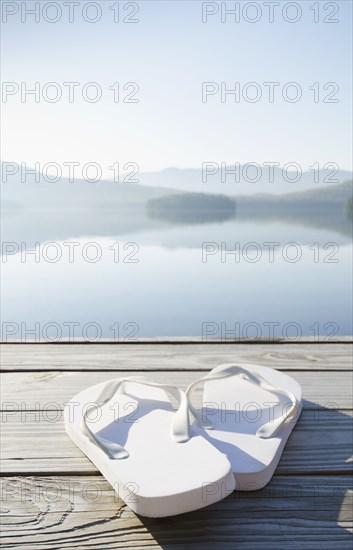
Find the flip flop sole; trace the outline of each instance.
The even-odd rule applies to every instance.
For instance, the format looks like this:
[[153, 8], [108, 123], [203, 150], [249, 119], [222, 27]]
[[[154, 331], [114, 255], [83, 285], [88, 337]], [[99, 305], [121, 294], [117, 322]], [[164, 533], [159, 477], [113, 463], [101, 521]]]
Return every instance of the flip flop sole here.
[[[296, 398], [299, 404], [297, 416], [282, 426], [276, 435], [268, 439], [257, 437], [256, 432], [263, 424], [280, 417], [287, 410], [291, 403], [287, 397], [276, 395], [236, 376], [224, 379], [206, 381], [204, 387], [202, 415], [213, 423], [214, 429], [207, 431], [207, 439], [221, 451], [227, 455], [232, 467], [236, 483], [236, 490], [248, 491], [257, 490], [265, 486], [270, 480], [278, 464], [287, 441], [300, 415], [302, 403], [302, 392], [298, 383], [285, 373], [266, 367], [258, 365], [237, 363], [238, 366], [260, 375], [273, 385], [291, 392]], [[216, 372], [225, 366], [216, 367], [212, 372]]]
[[82, 417], [87, 406], [95, 402], [105, 384], [97, 384], [77, 394], [67, 405], [64, 412], [66, 430], [69, 436], [109, 482], [116, 492], [135, 513], [148, 517], [162, 517], [175, 515], [202, 508], [222, 499], [234, 489], [235, 483], [230, 464], [227, 458], [203, 438], [203, 430], [193, 426], [191, 439], [184, 443], [177, 443], [171, 438], [170, 428], [174, 410], [161, 389], [141, 386], [130, 381], [127, 385], [128, 395], [117, 394], [110, 404], [98, 409], [90, 423], [90, 428], [97, 434], [112, 442], [118, 443], [128, 450], [130, 457], [122, 459], [112, 459], [88, 437], [81, 430]]

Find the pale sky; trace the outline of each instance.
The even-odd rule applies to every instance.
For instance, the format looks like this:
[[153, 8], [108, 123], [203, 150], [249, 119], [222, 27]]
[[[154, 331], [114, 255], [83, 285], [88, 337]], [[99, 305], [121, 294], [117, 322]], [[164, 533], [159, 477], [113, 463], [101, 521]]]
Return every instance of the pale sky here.
[[[235, 163], [276, 161], [282, 163], [297, 161], [305, 170], [315, 163], [335, 162], [343, 169], [351, 169], [351, 1], [336, 2], [340, 10], [334, 16], [320, 4], [319, 15], [309, 8], [315, 3], [307, 1], [298, 2], [302, 13], [297, 23], [285, 22], [282, 12], [282, 1], [273, 23], [268, 23], [268, 9], [260, 1], [261, 17], [257, 23], [248, 23], [241, 13], [239, 24], [230, 18], [221, 23], [220, 3], [209, 3], [210, 10], [219, 8], [219, 12], [208, 17], [207, 23], [202, 23], [202, 1], [144, 1], [138, 3], [137, 23], [114, 23], [112, 7], [114, 1], [95, 2], [101, 7], [101, 19], [95, 23], [85, 22], [82, 11], [87, 3], [82, 1], [76, 10], [74, 23], [68, 22], [68, 8], [60, 1], [63, 11], [59, 22], [49, 23], [44, 19], [55, 17], [54, 11], [40, 12], [38, 23], [30, 15], [22, 23], [20, 10], [2, 23], [2, 81], [9, 91], [9, 82], [14, 82], [20, 91], [2, 100], [3, 140], [1, 160], [30, 164], [54, 162], [101, 163], [103, 174], [112, 175], [108, 167], [116, 163], [136, 162], [142, 172], [159, 170], [170, 167], [199, 167], [206, 161]], [[241, 91], [248, 82], [256, 82], [263, 95], [258, 103], [222, 101], [219, 92], [202, 102], [202, 82], [225, 83], [230, 89], [238, 81]], [[57, 103], [51, 103], [40, 97], [37, 104], [32, 94], [22, 103], [20, 90], [33, 89], [37, 81], [41, 94], [47, 83], [54, 82], [63, 95]], [[114, 103], [110, 86], [119, 81], [121, 98], [133, 91], [133, 87], [123, 90], [125, 82], [138, 83], [137, 103]], [[283, 101], [282, 91], [287, 82], [296, 82], [302, 89], [302, 99], [295, 103]], [[96, 82], [102, 91], [102, 99], [94, 104], [82, 99], [82, 90], [87, 82]], [[266, 82], [278, 82], [273, 103], [269, 103]], [[76, 82], [74, 103], [68, 102], [68, 88], [63, 82]], [[121, 18], [132, 12], [134, 3], [120, 2]], [[322, 102], [331, 92], [338, 103]], [[319, 90], [319, 101], [314, 103], [314, 88]], [[324, 18], [340, 20], [336, 23], [323, 23]], [[20, 5], [24, 2], [2, 2], [3, 10], [5, 4]], [[336, 83], [324, 90], [324, 85], [330, 82]], [[29, 8], [33, 8], [34, 2], [25, 2]], [[49, 96], [56, 91], [47, 87]], [[314, 24], [315, 15], [321, 20]], [[86, 17], [95, 16], [92, 10]], [[286, 13], [290, 19], [294, 12]]]

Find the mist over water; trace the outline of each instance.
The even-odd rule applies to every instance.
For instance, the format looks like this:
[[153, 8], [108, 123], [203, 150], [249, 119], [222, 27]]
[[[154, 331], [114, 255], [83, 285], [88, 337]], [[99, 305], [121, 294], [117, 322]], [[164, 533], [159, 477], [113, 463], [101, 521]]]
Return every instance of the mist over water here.
[[[38, 201], [26, 206], [12, 193], [4, 210], [3, 237], [4, 243], [17, 243], [18, 249], [3, 247], [3, 263], [2, 338], [9, 341], [16, 338], [41, 340], [82, 338], [88, 340], [111, 338], [121, 341], [157, 336], [198, 336], [206, 340], [215, 337], [226, 339], [314, 336], [333, 341], [335, 336], [352, 334], [350, 273], [352, 269], [352, 219], [343, 199], [337, 206], [304, 207], [275, 202], [262, 209], [254, 198], [253, 205], [221, 196], [181, 194], [147, 188], [132, 201], [128, 191], [121, 193], [113, 208], [108, 196], [98, 204], [87, 200], [84, 209], [61, 207], [54, 201], [52, 211]], [[338, 187], [339, 195], [345, 187]]]

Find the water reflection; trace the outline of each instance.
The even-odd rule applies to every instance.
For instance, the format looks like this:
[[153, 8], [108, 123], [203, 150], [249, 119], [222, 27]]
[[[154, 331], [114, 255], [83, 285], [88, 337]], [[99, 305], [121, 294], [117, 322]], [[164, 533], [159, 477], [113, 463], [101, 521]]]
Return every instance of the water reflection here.
[[[137, 338], [155, 336], [203, 336], [204, 326], [217, 338], [236, 327], [238, 337], [268, 337], [269, 326], [274, 327], [272, 336], [287, 337], [288, 324], [301, 335], [348, 335], [352, 333], [351, 303], [352, 235], [352, 217], [347, 200], [351, 195], [352, 184], [348, 184], [324, 197], [273, 198], [268, 196], [237, 199], [173, 193], [159, 189], [138, 191], [134, 188], [111, 193], [108, 186], [105, 197], [93, 190], [87, 193], [53, 192], [46, 187], [43, 194], [29, 194], [30, 186], [22, 196], [20, 188], [4, 199], [2, 233], [6, 254], [6, 243], [17, 243], [18, 252], [8, 250], [8, 257], [3, 258], [3, 286], [2, 317], [5, 323], [14, 323], [14, 338], [22, 337], [34, 327], [42, 339], [46, 337], [48, 322], [60, 330], [63, 338], [70, 337], [70, 323], [77, 323], [76, 337], [85, 338], [84, 326], [93, 322], [99, 326], [100, 337], [112, 338], [118, 326], [120, 336]], [[40, 251], [38, 262], [32, 253], [23, 259], [20, 244], [26, 249], [40, 248], [48, 242], [56, 242], [63, 253], [57, 262], [48, 261]], [[98, 262], [89, 262], [82, 254], [85, 245], [92, 240], [103, 253]], [[293, 262], [282, 253], [287, 243], [297, 243], [301, 247], [299, 260]], [[242, 250], [250, 243], [255, 243], [261, 253], [256, 261]], [[75, 262], [69, 262], [67, 241], [77, 243]], [[133, 256], [138, 262], [125, 261], [131, 250], [123, 249], [123, 243], [136, 243]], [[115, 261], [113, 255], [117, 243], [121, 243], [119, 261]], [[268, 243], [277, 243], [271, 261]], [[211, 244], [212, 253], [205, 257], [203, 248]], [[233, 251], [238, 247], [238, 260], [233, 253], [222, 255], [222, 251]], [[247, 332], [249, 323], [255, 332]]]
[[86, 236], [119, 238], [129, 234], [142, 241], [174, 248], [176, 245], [188, 247], [202, 247], [202, 242], [220, 240], [226, 242], [239, 241], [280, 240], [284, 238], [283, 232], [277, 233], [275, 229], [282, 225], [286, 239], [303, 244], [309, 243], [313, 239], [328, 238], [338, 243], [348, 243], [352, 238], [352, 210], [349, 203], [352, 192], [352, 183], [337, 185], [338, 190], [334, 196], [323, 197], [319, 192], [313, 198], [309, 192], [295, 200], [268, 196], [242, 197], [234, 198], [196, 193], [180, 194], [171, 194], [165, 190], [154, 190], [155, 197], [142, 193], [131, 197], [131, 189], [114, 194], [115, 203], [109, 193], [98, 201], [95, 196], [84, 195], [85, 201], [80, 202], [78, 195], [75, 200], [63, 201], [61, 194], [42, 198], [39, 202], [4, 201], [3, 212], [3, 241], [31, 244], [76, 238]]

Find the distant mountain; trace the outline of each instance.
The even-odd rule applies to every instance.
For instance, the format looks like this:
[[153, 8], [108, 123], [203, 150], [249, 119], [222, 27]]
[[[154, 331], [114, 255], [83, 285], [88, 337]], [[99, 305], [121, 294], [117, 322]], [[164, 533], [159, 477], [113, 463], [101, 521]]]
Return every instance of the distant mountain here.
[[343, 183], [319, 189], [295, 193], [288, 193], [280, 195], [274, 195], [261, 193], [253, 195], [229, 197], [221, 194], [211, 194], [190, 192], [182, 193], [170, 194], [148, 200], [148, 207], [151, 212], [155, 209], [168, 211], [177, 210], [218, 210], [229, 211], [233, 210], [235, 205], [242, 208], [256, 209], [261, 208], [266, 209], [277, 207], [281, 209], [294, 208], [296, 209], [301, 208], [307, 209], [313, 206], [325, 209], [331, 209], [337, 206], [342, 210], [342, 206], [348, 201], [352, 201], [353, 185], [353, 181], [348, 181]]
[[[108, 181], [93, 183], [85, 181], [72, 182], [63, 179], [56, 183], [22, 183], [18, 176], [1, 185], [2, 237], [4, 241], [25, 242], [38, 242], [90, 235], [113, 236], [132, 234], [151, 235], [151, 239], [164, 237], [165, 230], [171, 231], [172, 226], [205, 225], [216, 226], [233, 221], [257, 224], [260, 229], [270, 222], [279, 221], [294, 226], [306, 226], [333, 231], [350, 239], [352, 234], [352, 181], [293, 193], [278, 194], [253, 193], [246, 195], [239, 194], [233, 185], [227, 189], [233, 193], [222, 194], [216, 185], [216, 191], [208, 193], [181, 191], [176, 188], [178, 182], [188, 171], [172, 169], [168, 171], [170, 177], [168, 187], [125, 183], [121, 184]], [[159, 177], [149, 182], [163, 183]]]
[[[269, 167], [261, 166], [261, 176], [258, 181], [250, 181], [256, 178], [256, 170], [253, 166], [248, 169], [248, 176], [244, 166], [240, 166], [238, 171], [246, 177], [241, 177], [237, 184], [232, 176], [228, 175], [224, 184], [221, 180], [221, 169], [214, 175], [208, 176], [207, 182], [203, 182], [202, 175], [202, 169], [185, 169], [169, 168], [160, 172], [144, 173], [139, 176], [140, 184], [142, 185], [193, 192], [214, 193], [233, 196], [253, 195], [260, 193], [268, 193], [277, 195], [300, 192], [322, 188], [327, 188], [339, 183], [352, 179], [352, 172], [342, 170], [335, 174], [329, 169], [316, 172], [308, 170], [303, 172], [298, 182], [287, 181], [283, 176], [283, 170], [279, 167], [273, 167], [273, 184], [270, 180]], [[338, 182], [332, 181], [337, 178]]]
[[252, 204], [259, 202], [266, 205], [270, 202], [285, 204], [294, 204], [316, 202], [328, 205], [334, 203], [340, 203], [344, 202], [352, 196], [353, 181], [346, 181], [342, 183], [321, 188], [302, 192], [293, 192], [275, 196], [267, 194], [258, 194], [254, 196], [250, 196], [238, 197], [237, 200], [241, 202], [248, 202]]
[[121, 206], [125, 208], [137, 208], [143, 206], [148, 199], [169, 195], [171, 191], [170, 189], [154, 187], [153, 188], [141, 186], [137, 184], [121, 184], [108, 181], [101, 181], [94, 183], [80, 180], [73, 183], [65, 178], [56, 183], [42, 182], [31, 182], [23, 183], [18, 180], [12, 180], [1, 184], [2, 208], [9, 209], [24, 208], [34, 210], [56, 211], [61, 210], [85, 210], [110, 209]]
[[279, 196], [263, 195], [256, 195], [252, 197], [237, 197], [236, 201], [237, 207], [237, 219], [242, 220], [255, 218], [262, 221], [271, 220], [285, 220], [289, 223], [293, 223], [302, 225], [330, 229], [345, 235], [352, 237], [352, 210], [353, 182], [349, 181], [334, 186], [298, 193], [290, 193]]
[[192, 224], [216, 221], [224, 221], [233, 217], [238, 220], [279, 221], [307, 226], [330, 229], [349, 236], [352, 236], [352, 206], [353, 182], [350, 181], [323, 189], [312, 190], [304, 192], [279, 195], [259, 194], [252, 196], [228, 197], [221, 195], [215, 195], [195, 193], [181, 193], [147, 200], [146, 211], [151, 218], [176, 223]]
[[[247, 172], [243, 166], [239, 166], [239, 170], [248, 180], [241, 177], [239, 183], [235, 183], [231, 177], [227, 176], [226, 183], [222, 183], [220, 169], [215, 175], [207, 177], [207, 182], [202, 182], [202, 169], [185, 169], [169, 168], [158, 172], [142, 173], [135, 175], [139, 180], [139, 184], [125, 183], [115, 183], [111, 181], [103, 181], [92, 183], [82, 180], [76, 180], [72, 183], [68, 179], [62, 178], [56, 183], [50, 183], [46, 181], [35, 183], [35, 177], [29, 177], [27, 183], [22, 183], [19, 174], [8, 177], [7, 183], [2, 183], [3, 195], [4, 200], [12, 201], [18, 199], [34, 205], [38, 202], [45, 202], [48, 206], [51, 201], [55, 207], [69, 206], [71, 201], [75, 210], [81, 202], [81, 209], [93, 203], [101, 206], [107, 201], [119, 201], [123, 194], [125, 201], [132, 205], [148, 198], [163, 196], [171, 192], [190, 192], [225, 195], [230, 196], [252, 196], [258, 194], [280, 195], [329, 188], [336, 184], [329, 179], [337, 179], [340, 183], [352, 179], [352, 173], [343, 170], [335, 174], [329, 169], [317, 172], [309, 171], [303, 172], [298, 182], [290, 182], [285, 180], [282, 169], [278, 167], [273, 167], [273, 184], [269, 180], [269, 167], [261, 166], [261, 178], [256, 182], [250, 181], [256, 174], [255, 167], [250, 167]], [[319, 180], [316, 184], [314, 176]]]
[[147, 200], [171, 194], [169, 189], [143, 187], [137, 184], [121, 184], [108, 181], [93, 183], [82, 180], [72, 182], [63, 178], [58, 183], [40, 182], [21, 182], [20, 177], [14, 177], [1, 184], [1, 214], [2, 222], [1, 231], [3, 241], [21, 242], [26, 241], [33, 243], [59, 239], [64, 240], [73, 236], [94, 235], [108, 236], [115, 235], [124, 235], [130, 232], [141, 232], [154, 229], [163, 225], [162, 221], [155, 221], [148, 217], [145, 208]]

